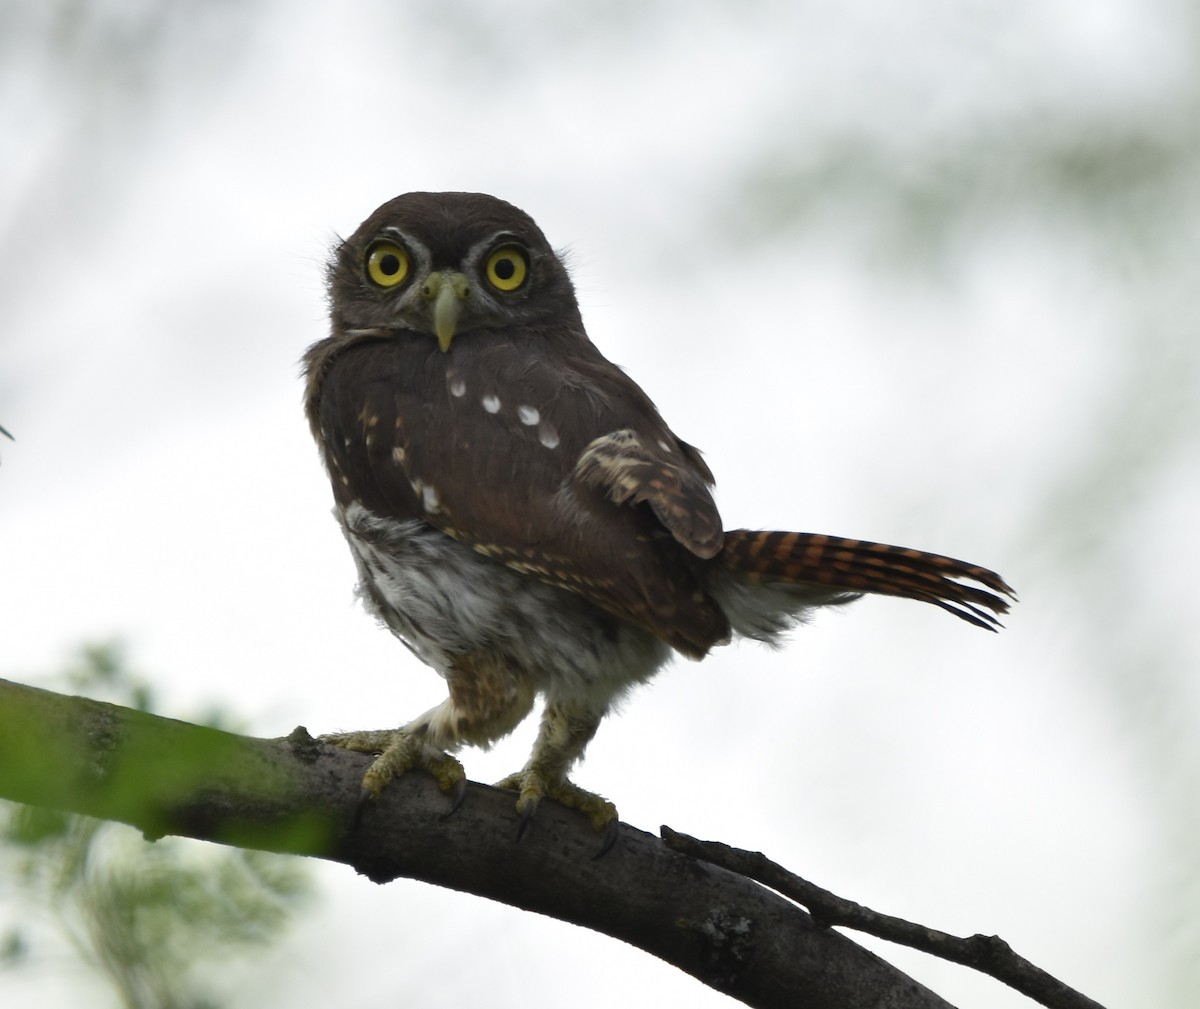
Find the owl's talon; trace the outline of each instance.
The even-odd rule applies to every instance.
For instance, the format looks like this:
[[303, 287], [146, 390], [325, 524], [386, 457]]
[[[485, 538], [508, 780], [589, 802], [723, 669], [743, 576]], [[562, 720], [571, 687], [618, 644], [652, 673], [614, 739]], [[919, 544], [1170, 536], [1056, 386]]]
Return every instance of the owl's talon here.
[[368, 789], [362, 788], [356, 801], [354, 807], [352, 821], [354, 827], [357, 828], [361, 825], [366, 811], [374, 797]]
[[533, 821], [538, 805], [537, 799], [523, 803], [518, 801], [519, 821], [515, 842], [519, 843], [530, 825]]
[[507, 776], [500, 781], [495, 783], [494, 787], [520, 793], [516, 804], [519, 820], [515, 839], [516, 843], [520, 842], [533, 819], [540, 801], [541, 793], [531, 790], [527, 791], [524, 782], [523, 772], [518, 772]]
[[599, 848], [592, 857], [593, 861], [603, 858], [614, 846], [619, 836], [620, 828], [620, 821], [615, 817], [608, 822], [604, 829], [604, 835]]
[[448, 811], [442, 815], [441, 819], [447, 819], [456, 813], [462, 805], [466, 798], [468, 787], [467, 779], [463, 777], [454, 784], [450, 793], [451, 797], [451, 805]]

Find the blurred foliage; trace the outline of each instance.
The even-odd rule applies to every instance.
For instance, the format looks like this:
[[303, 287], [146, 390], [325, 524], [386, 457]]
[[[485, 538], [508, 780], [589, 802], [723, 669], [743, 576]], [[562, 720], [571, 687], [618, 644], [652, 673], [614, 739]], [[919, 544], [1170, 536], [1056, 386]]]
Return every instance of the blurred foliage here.
[[[111, 984], [125, 1009], [210, 1009], [227, 1004], [215, 966], [277, 941], [294, 911], [301, 907], [312, 890], [305, 865], [294, 858], [170, 837], [149, 843], [129, 826], [45, 809], [6, 803], [0, 806], [0, 895], [23, 911], [19, 922], [0, 934], [0, 969], [30, 969], [39, 966], [39, 947], [47, 938], [37, 926], [49, 924], [66, 940], [82, 961]], [[149, 712], [155, 700], [149, 684], [131, 672], [119, 646], [108, 644], [84, 648], [52, 685]], [[214, 711], [204, 724], [230, 729], [227, 719]]]

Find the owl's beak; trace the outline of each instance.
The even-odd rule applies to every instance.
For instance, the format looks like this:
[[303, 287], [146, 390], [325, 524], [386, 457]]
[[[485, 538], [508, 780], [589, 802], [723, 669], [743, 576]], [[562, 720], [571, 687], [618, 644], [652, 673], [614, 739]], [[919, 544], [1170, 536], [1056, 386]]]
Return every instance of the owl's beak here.
[[466, 277], [460, 272], [433, 272], [429, 276], [422, 290], [423, 297], [432, 302], [432, 320], [439, 347], [443, 353], [448, 352], [462, 312], [463, 303], [469, 292], [469, 285]]

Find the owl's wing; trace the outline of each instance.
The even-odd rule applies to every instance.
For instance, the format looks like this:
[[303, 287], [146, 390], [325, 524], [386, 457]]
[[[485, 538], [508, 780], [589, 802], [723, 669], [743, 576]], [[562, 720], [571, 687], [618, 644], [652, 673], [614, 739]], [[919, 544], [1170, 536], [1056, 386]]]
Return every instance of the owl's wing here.
[[722, 549], [724, 539], [721, 521], [707, 484], [691, 463], [687, 453], [696, 451], [683, 443], [673, 444], [661, 437], [653, 442], [633, 428], [622, 428], [597, 438], [587, 445], [574, 466], [573, 477], [581, 486], [599, 489], [616, 505], [647, 504], [657, 519], [683, 547], [699, 558], [712, 558]]
[[730, 633], [726, 617], [703, 590], [698, 574], [700, 564], [720, 551], [724, 539], [720, 518], [708, 488], [711, 476], [695, 450], [675, 438], [638, 386], [597, 354], [564, 362], [561, 355], [516, 352], [505, 341], [457, 338], [451, 355], [442, 355], [426, 336], [361, 344], [338, 355], [323, 378], [318, 423], [339, 501], [357, 500], [373, 512], [394, 519], [420, 519], [499, 562], [586, 597], [616, 615], [647, 626], [686, 654], [699, 655]]

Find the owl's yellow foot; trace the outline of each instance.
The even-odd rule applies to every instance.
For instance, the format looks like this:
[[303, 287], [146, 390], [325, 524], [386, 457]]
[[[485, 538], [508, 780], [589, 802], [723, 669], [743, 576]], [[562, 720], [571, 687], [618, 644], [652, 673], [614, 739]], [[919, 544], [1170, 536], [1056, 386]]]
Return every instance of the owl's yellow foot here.
[[609, 832], [617, 820], [617, 810], [613, 803], [599, 795], [585, 790], [564, 778], [556, 780], [535, 767], [528, 766], [522, 770], [508, 776], [496, 784], [496, 787], [515, 790], [520, 793], [516, 806], [522, 817], [522, 829], [535, 812], [542, 798], [546, 798], [565, 806], [583, 812], [591, 821], [596, 830]]
[[319, 740], [344, 749], [378, 755], [363, 777], [363, 791], [376, 799], [390, 781], [410, 770], [416, 769], [425, 770], [434, 777], [441, 791], [456, 794], [456, 807], [461, 798], [466, 780], [464, 769], [457, 759], [425, 742], [421, 735], [404, 729], [367, 731], [322, 735]]

